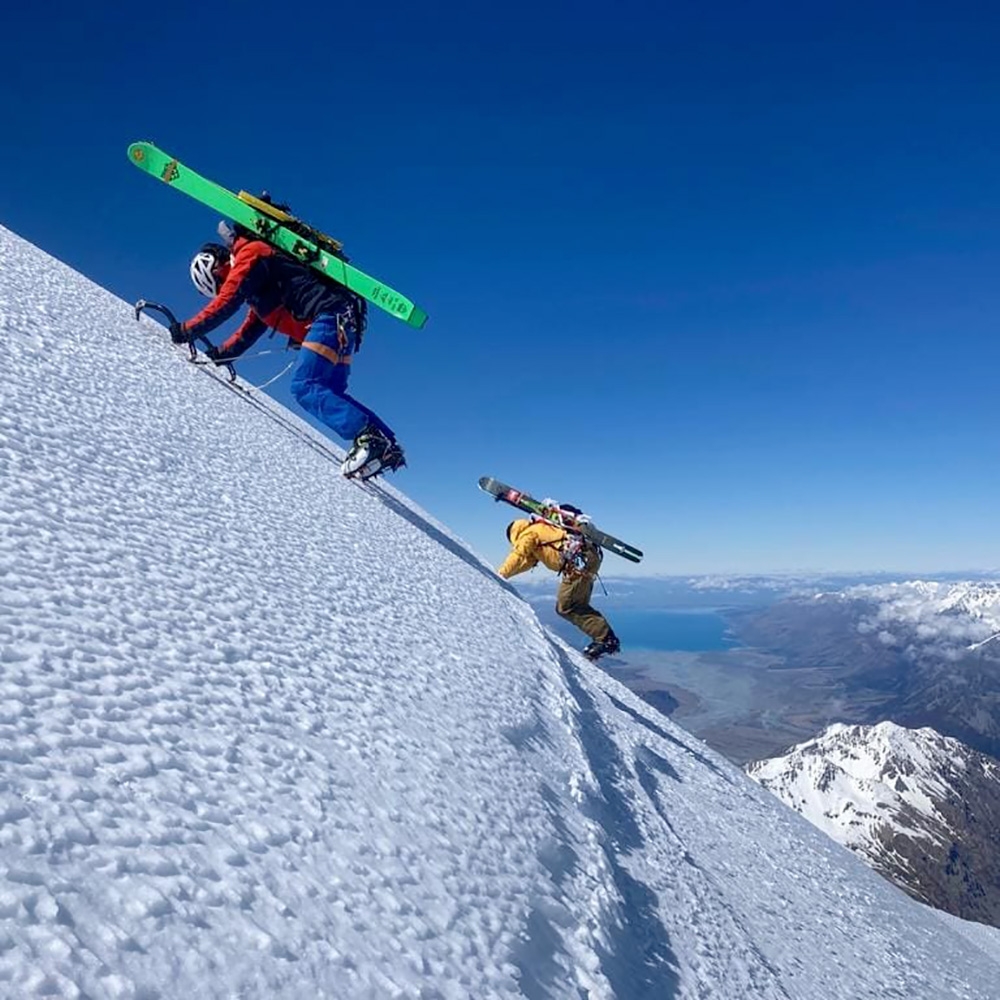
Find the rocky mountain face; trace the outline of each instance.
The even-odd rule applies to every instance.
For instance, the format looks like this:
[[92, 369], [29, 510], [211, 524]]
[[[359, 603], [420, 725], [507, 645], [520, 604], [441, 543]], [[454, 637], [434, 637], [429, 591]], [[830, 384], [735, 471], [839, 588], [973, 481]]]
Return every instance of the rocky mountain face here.
[[779, 757], [747, 764], [745, 770], [754, 779], [916, 899], [962, 918], [1000, 926], [1000, 762], [929, 728], [907, 729], [887, 721], [873, 726], [835, 724], [818, 737], [798, 745]]

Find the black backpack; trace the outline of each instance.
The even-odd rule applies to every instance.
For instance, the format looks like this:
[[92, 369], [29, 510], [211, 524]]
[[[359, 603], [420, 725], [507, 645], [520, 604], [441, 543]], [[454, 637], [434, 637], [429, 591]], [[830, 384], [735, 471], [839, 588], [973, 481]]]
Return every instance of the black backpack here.
[[[348, 300], [356, 333], [354, 353], [360, 351], [368, 319], [368, 304], [366, 300], [334, 279], [311, 267], [310, 274], [316, 280], [335, 290]], [[345, 261], [349, 260], [340, 243], [296, 218], [282, 223], [285, 228], [315, 243], [325, 251]], [[251, 239], [263, 239], [261, 235], [238, 223], [228, 224], [224, 221], [220, 226], [220, 234], [224, 225], [233, 235]], [[280, 211], [291, 215], [291, 209], [287, 203], [275, 201], [269, 192], [265, 191], [258, 196], [260, 200]], [[307, 263], [274, 244], [270, 244], [278, 254], [308, 268]]]

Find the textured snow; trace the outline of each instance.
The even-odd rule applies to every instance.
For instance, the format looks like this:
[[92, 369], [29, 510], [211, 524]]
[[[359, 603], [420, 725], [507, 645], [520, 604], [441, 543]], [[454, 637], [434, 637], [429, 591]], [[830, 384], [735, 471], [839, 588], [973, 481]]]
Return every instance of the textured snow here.
[[932, 910], [950, 928], [958, 932], [979, 948], [994, 961], [1000, 962], [1000, 928], [989, 926], [979, 922], [962, 919], [951, 914], [938, 910]]
[[1000, 967], [992, 955], [906, 897], [725, 761], [545, 631], [527, 604], [448, 532], [394, 490], [348, 484], [335, 473], [338, 451], [273, 402], [248, 402], [184, 359], [152, 321], [134, 322], [129, 306], [0, 229], [0, 997], [131, 998], [639, 998], [807, 1000], [997, 998]]

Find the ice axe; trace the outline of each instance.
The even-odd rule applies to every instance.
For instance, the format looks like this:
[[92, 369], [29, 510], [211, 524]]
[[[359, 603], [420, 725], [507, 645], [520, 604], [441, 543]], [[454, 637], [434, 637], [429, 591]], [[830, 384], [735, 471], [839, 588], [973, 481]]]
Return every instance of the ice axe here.
[[[154, 311], [162, 314], [171, 326], [179, 325], [177, 318], [169, 308], [164, 305], [149, 301], [142, 298], [135, 303], [134, 311], [137, 322], [143, 311]], [[187, 343], [190, 353], [189, 361], [198, 365], [206, 363], [197, 359], [198, 352], [190, 339]], [[197, 340], [208, 349], [214, 350], [214, 346], [205, 335], [196, 335], [192, 340]], [[231, 362], [223, 362], [224, 366], [228, 372], [230, 382], [234, 382], [236, 378], [236, 372]]]

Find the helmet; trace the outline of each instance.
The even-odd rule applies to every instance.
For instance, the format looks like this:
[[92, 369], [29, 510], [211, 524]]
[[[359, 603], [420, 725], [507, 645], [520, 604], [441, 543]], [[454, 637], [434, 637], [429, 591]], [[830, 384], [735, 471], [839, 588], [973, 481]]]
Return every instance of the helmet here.
[[190, 265], [190, 276], [195, 286], [201, 294], [211, 298], [217, 294], [219, 286], [228, 273], [230, 258], [230, 252], [228, 248], [220, 244], [208, 243], [203, 245], [193, 258]]

